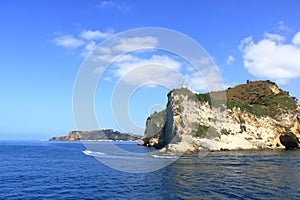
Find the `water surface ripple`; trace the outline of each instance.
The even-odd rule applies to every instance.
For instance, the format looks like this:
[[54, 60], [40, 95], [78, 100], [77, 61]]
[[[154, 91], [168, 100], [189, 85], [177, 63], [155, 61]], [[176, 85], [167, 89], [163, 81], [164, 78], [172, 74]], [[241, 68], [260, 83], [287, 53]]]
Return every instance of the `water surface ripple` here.
[[[94, 157], [83, 154], [85, 147], [81, 143], [25, 141], [0, 141], [0, 199], [282, 199], [300, 199], [300, 151], [246, 151], [224, 152], [214, 152], [203, 158], [191, 157], [183, 157], [167, 167], [151, 173], [127, 173], [114, 170], [100, 163]], [[131, 143], [119, 143], [119, 147], [142, 153], [151, 151], [144, 147], [139, 147]]]

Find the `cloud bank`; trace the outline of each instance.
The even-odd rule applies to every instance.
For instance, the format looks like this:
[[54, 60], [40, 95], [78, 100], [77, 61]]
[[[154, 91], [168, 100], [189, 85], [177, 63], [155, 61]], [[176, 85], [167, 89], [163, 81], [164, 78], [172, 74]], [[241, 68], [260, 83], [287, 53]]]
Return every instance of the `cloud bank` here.
[[[94, 62], [98, 64], [92, 73], [101, 74], [105, 71], [107, 71], [106, 67], [109, 66], [108, 75], [104, 76], [104, 79], [111, 81], [113, 77], [123, 81], [127, 84], [134, 85], [139, 85], [147, 83], [153, 87], [157, 84], [163, 84], [164, 86], [170, 88], [179, 87], [184, 80], [192, 89], [199, 91], [202, 90], [207, 90], [207, 86], [205, 78], [215, 79], [216, 74], [207, 69], [203, 69], [200, 71], [186, 63], [182, 58], [170, 54], [160, 53], [155, 50], [159, 44], [158, 38], [151, 36], [143, 36], [141, 37], [117, 37], [110, 43], [99, 46], [89, 55], [89, 59], [94, 60]], [[204, 59], [198, 62], [201, 65], [209, 60]], [[211, 66], [211, 68], [215, 68], [215, 66]], [[139, 52], [137, 54], [133, 52]]]
[[[209, 69], [204, 68], [198, 71], [197, 69], [191, 66], [184, 59], [167, 52], [160, 52], [157, 48], [160, 42], [157, 38], [150, 35], [123, 37], [117, 35], [108, 40], [104, 40], [113, 34], [113, 30], [105, 31], [86, 29], [76, 35], [68, 34], [58, 36], [52, 41], [56, 45], [61, 46], [70, 50], [78, 50], [80, 54], [88, 59], [89, 64], [92, 68], [91, 73], [98, 76], [104, 73], [103, 80], [108, 81], [121, 80], [130, 85], [141, 85], [146, 83], [154, 87], [156, 85], [163, 85], [168, 88], [179, 87], [184, 80], [191, 88], [198, 91], [203, 90], [207, 90], [207, 79], [211, 80], [218, 80], [218, 75], [215, 71], [216, 66], [210, 66]], [[196, 61], [199, 66], [206, 66], [210, 62], [209, 58], [205, 58]], [[232, 62], [235, 60], [233, 56], [229, 56], [228, 62]], [[103, 41], [99, 47], [97, 44]]]

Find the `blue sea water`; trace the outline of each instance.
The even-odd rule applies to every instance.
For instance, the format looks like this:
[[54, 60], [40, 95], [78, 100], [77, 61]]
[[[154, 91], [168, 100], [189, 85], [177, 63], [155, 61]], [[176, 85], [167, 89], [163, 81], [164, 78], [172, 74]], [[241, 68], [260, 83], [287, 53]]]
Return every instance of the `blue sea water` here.
[[[195, 156], [181, 158], [166, 167], [159, 170], [147, 173], [128, 173], [115, 170], [103, 164], [92, 156], [82, 153], [87, 148], [81, 143], [26, 141], [0, 141], [0, 199], [283, 199], [300, 199], [300, 151], [245, 151], [223, 152], [213, 152], [202, 158]], [[152, 151], [147, 147], [138, 147], [135, 143], [116, 143], [121, 148], [141, 153]], [[152, 157], [149, 162], [153, 159], [169, 159], [167, 158]], [[147, 162], [141, 162], [142, 166]]]

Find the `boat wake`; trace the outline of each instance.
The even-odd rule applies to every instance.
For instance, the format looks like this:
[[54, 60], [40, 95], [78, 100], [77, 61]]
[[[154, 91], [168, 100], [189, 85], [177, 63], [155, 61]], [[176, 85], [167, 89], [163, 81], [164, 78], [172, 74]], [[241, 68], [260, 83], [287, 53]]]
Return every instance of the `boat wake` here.
[[171, 155], [158, 155], [154, 154], [150, 156], [154, 157], [153, 158], [168, 159], [176, 159], [180, 157], [181, 156]]
[[161, 155], [153, 154], [147, 155], [139, 154], [135, 155], [119, 154], [107, 154], [102, 152], [96, 151], [92, 151], [87, 149], [83, 151], [82, 152], [86, 155], [95, 157], [108, 158], [126, 158], [145, 159], [150, 159], [148, 158], [157, 159], [177, 159], [181, 156], [175, 155]]
[[194, 156], [190, 156], [170, 155], [151, 154], [133, 153], [128, 153], [130, 154], [124, 153], [119, 153], [121, 152], [115, 153], [105, 153], [98, 151], [92, 151], [87, 149], [83, 151], [82, 151], [85, 155], [92, 156], [96, 158], [105, 159], [120, 159], [125, 160], [123, 159], [132, 160], [150, 160], [176, 160], [180, 158], [183, 159], [190, 159], [196, 157]]
[[96, 152], [92, 151], [85, 149], [87, 150], [81, 151], [86, 155], [91, 156], [95, 156], [104, 155], [106, 154], [102, 152]]

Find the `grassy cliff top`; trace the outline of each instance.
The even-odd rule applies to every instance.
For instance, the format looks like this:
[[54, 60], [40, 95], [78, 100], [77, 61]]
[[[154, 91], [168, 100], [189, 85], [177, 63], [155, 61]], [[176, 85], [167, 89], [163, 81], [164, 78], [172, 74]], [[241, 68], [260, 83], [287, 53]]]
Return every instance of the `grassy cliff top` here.
[[197, 100], [201, 102], [208, 102], [212, 106], [219, 106], [226, 103], [227, 108], [231, 109], [237, 107], [258, 116], [267, 116], [274, 117], [286, 112], [293, 111], [299, 106], [296, 98], [290, 96], [288, 92], [281, 89], [273, 82], [269, 81], [247, 81], [247, 83], [245, 84], [238, 85], [232, 88], [228, 88], [227, 90], [218, 92], [213, 92], [202, 94], [193, 94], [184, 88], [171, 90], [175, 94], [180, 95], [184, 94], [189, 96], [189, 99], [193, 99], [191, 96], [197, 97]]
[[252, 82], [248, 81], [248, 83], [235, 86], [234, 88], [230, 88], [226, 90], [227, 100], [230, 101], [234, 101], [246, 104], [254, 104], [262, 100], [270, 97], [274, 97], [277, 94], [281, 94], [285, 96], [288, 96], [288, 92], [286, 92], [278, 88], [278, 87], [274, 82], [266, 81], [256, 81]]
[[267, 116], [274, 117], [283, 113], [295, 110], [299, 106], [295, 97], [291, 97], [288, 92], [281, 89], [273, 82], [267, 81], [257, 81], [253, 82], [248, 82], [245, 84], [239, 85], [233, 88], [229, 88], [226, 92], [227, 100], [227, 108], [239, 107], [243, 110], [245, 110], [258, 116]]

